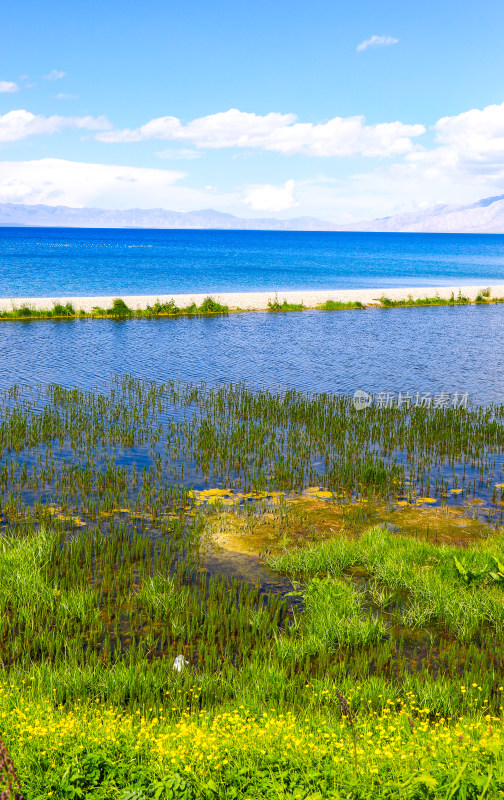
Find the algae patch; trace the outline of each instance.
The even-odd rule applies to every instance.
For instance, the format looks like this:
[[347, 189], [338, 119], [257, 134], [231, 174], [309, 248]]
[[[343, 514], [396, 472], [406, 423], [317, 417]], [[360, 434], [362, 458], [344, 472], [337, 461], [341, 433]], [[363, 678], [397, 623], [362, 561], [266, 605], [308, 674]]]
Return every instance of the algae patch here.
[[500, 530], [472, 513], [471, 506], [434, 507], [427, 505], [394, 503], [390, 504], [338, 502], [324, 499], [314, 491], [302, 497], [288, 499], [275, 497], [268, 501], [230, 507], [218, 506], [207, 510], [204, 527], [205, 537], [220, 548], [233, 552], [261, 558], [314, 542], [322, 541], [339, 536], [358, 536], [372, 526], [382, 525], [398, 536], [409, 536], [441, 543], [467, 545], [474, 541], [491, 536]]

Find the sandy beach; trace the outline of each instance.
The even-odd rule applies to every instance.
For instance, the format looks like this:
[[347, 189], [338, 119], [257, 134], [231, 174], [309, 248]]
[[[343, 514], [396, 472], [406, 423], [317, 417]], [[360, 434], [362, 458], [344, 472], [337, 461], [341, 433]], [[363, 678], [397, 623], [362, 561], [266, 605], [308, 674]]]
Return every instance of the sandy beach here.
[[[0, 311], [10, 311], [14, 308], [26, 306], [36, 309], [51, 309], [55, 303], [72, 303], [76, 309], [88, 313], [96, 306], [108, 308], [116, 297], [121, 297], [130, 308], [137, 310], [153, 304], [157, 301], [166, 302], [173, 298], [177, 306], [186, 306], [194, 302], [199, 306], [209, 294], [213, 299], [234, 309], [263, 311], [267, 310], [269, 301], [275, 299], [275, 291], [268, 292], [251, 292], [129, 295], [118, 293], [114, 295], [92, 297], [63, 295], [39, 298], [0, 298]], [[329, 300], [344, 302], [358, 301], [367, 306], [378, 305], [380, 297], [385, 296], [393, 300], [404, 299], [410, 295], [415, 299], [431, 297], [438, 293], [441, 298], [449, 298], [453, 292], [456, 296], [460, 289], [463, 295], [473, 302], [483, 289], [490, 289], [491, 297], [504, 297], [504, 284], [485, 286], [481, 284], [476, 286], [465, 286], [394, 288], [385, 288], [346, 290], [314, 290], [306, 291], [280, 290], [276, 292], [279, 302], [300, 303], [313, 308]]]

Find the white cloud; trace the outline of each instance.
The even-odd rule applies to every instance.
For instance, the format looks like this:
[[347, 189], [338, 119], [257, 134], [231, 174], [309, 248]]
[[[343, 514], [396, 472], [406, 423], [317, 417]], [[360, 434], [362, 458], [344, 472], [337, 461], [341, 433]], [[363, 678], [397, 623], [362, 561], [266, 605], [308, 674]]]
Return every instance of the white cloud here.
[[504, 103], [497, 105], [491, 105], [481, 109], [473, 109], [454, 116], [441, 118], [433, 127], [436, 146], [430, 149], [419, 148], [416, 153], [408, 154], [403, 168], [404, 172], [435, 181], [440, 179], [458, 181], [468, 178], [488, 185], [489, 181], [499, 184], [504, 183]]
[[[289, 181], [275, 183], [268, 171], [269, 159], [254, 168], [240, 186], [227, 190], [210, 185], [197, 189], [182, 185], [183, 172], [65, 161], [57, 159], [0, 164], [0, 201], [76, 205], [97, 205], [105, 208], [160, 207], [177, 210], [192, 210], [210, 207], [242, 216], [309, 215], [337, 221], [377, 217], [441, 203], [470, 203], [480, 198], [504, 192], [504, 102], [442, 118], [433, 125], [428, 145], [413, 144], [413, 138], [426, 130], [422, 125], [406, 126], [400, 122], [366, 125], [363, 117], [338, 118], [319, 124], [299, 123], [293, 115], [273, 114], [262, 116], [233, 111], [201, 118], [185, 124], [173, 117], [156, 120], [127, 134], [130, 140], [172, 138], [173, 149], [159, 150], [161, 159], [190, 159], [219, 147], [238, 148], [245, 156], [254, 148], [282, 154], [325, 155], [388, 155], [392, 158], [371, 169], [360, 167], [358, 173], [339, 179], [336, 165], [326, 161], [332, 175], [299, 179], [295, 161], [289, 162]], [[107, 131], [108, 121], [102, 118], [60, 116], [42, 117], [20, 110], [0, 116], [0, 142], [16, 141], [36, 134], [51, 134], [65, 129], [102, 131], [98, 138], [123, 136], [124, 131]], [[317, 162], [316, 174], [324, 168]]]
[[7, 81], [0, 81], [0, 93], [12, 93], [18, 91], [19, 87], [15, 82]]
[[163, 208], [183, 211], [210, 207], [224, 209], [235, 207], [239, 201], [238, 192], [214, 194], [177, 184], [186, 176], [184, 172], [171, 170], [77, 162], [60, 159], [46, 158], [41, 160], [0, 162], [0, 202], [16, 202], [30, 204], [66, 205], [73, 207], [96, 207], [116, 209], [135, 208]]
[[289, 180], [282, 186], [275, 186], [270, 184], [258, 185], [249, 188], [245, 193], [242, 202], [252, 210], [275, 212], [281, 212], [293, 207], [298, 204], [294, 196], [295, 180]]
[[161, 159], [170, 160], [191, 160], [196, 159], [201, 157], [202, 155], [201, 151], [196, 150], [192, 149], [168, 149], [154, 154]]
[[356, 48], [357, 52], [361, 52], [369, 48], [373, 48], [392, 45], [398, 43], [399, 40], [391, 36], [374, 35], [358, 44]]
[[89, 116], [83, 117], [66, 117], [55, 115], [48, 117], [37, 115], [22, 109], [17, 109], [0, 116], [0, 142], [15, 142], [34, 135], [49, 135], [60, 132], [65, 129], [94, 131], [107, 129], [111, 127], [110, 122], [103, 116], [95, 118]]
[[202, 149], [240, 148], [259, 149], [290, 155], [296, 154], [325, 157], [337, 156], [342, 157], [356, 156], [383, 157], [407, 153], [415, 149], [412, 139], [425, 133], [425, 126], [417, 124], [407, 124], [397, 121], [366, 126], [364, 116], [336, 117], [324, 123], [300, 123], [294, 114], [269, 113], [263, 116], [232, 109], [226, 111], [193, 120], [185, 125], [176, 117], [163, 117], [152, 120], [139, 128], [107, 131], [96, 136], [99, 141], [110, 143], [143, 141], [153, 139], [191, 142], [195, 146]]
[[63, 93], [59, 93], [56, 95], [56, 99], [64, 100], [67, 99], [75, 99], [79, 96], [78, 95], [72, 94]]
[[53, 69], [51, 72], [44, 76], [44, 79], [52, 81], [59, 80], [65, 77], [66, 73], [64, 71]]

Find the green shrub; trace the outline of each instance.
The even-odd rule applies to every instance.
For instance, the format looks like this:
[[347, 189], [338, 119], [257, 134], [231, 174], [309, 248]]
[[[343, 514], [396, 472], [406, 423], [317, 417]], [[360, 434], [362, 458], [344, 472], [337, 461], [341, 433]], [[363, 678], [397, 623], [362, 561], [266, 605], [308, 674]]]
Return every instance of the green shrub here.
[[129, 316], [133, 313], [132, 311], [121, 298], [115, 298], [111, 308], [107, 310], [107, 313], [114, 316], [122, 317]]

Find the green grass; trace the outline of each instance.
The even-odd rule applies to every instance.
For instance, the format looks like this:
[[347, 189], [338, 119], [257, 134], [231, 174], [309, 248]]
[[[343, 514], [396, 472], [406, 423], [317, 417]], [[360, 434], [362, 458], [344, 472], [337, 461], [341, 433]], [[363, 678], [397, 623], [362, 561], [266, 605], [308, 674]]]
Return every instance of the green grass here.
[[452, 291], [450, 298], [441, 298], [438, 293], [431, 297], [413, 299], [411, 294], [405, 299], [393, 300], [385, 296], [379, 298], [380, 305], [385, 308], [400, 307], [431, 306], [466, 305], [471, 301], [466, 297], [462, 295], [460, 290], [456, 297]]
[[[493, 539], [485, 545], [469, 550], [465, 547], [445, 546], [387, 533], [381, 528], [373, 528], [359, 538], [339, 538], [270, 559], [271, 566], [275, 569], [293, 576], [315, 576], [324, 573], [334, 577], [340, 576], [351, 567], [362, 567], [374, 579], [393, 592], [402, 591], [408, 593], [396, 623], [409, 627], [422, 628], [431, 623], [452, 633], [461, 641], [468, 641], [484, 627], [495, 632], [499, 636], [504, 636], [504, 608], [502, 590], [491, 574], [495, 574], [495, 558], [501, 558], [504, 551], [504, 536]], [[456, 567], [460, 560], [469, 568], [478, 572], [478, 582], [467, 584]]]
[[[75, 309], [71, 302], [64, 305], [56, 302], [52, 309], [37, 309], [30, 306], [13, 307], [11, 311], [0, 311], [0, 320], [94, 319], [99, 318], [125, 319], [140, 318], [225, 315], [229, 313], [229, 307], [219, 303], [208, 296], [199, 306], [195, 303], [179, 308], [173, 299], [166, 302], [157, 301], [143, 309], [130, 309], [122, 298], [115, 298], [111, 306], [107, 309], [97, 306], [92, 308], [91, 312]], [[378, 299], [383, 308], [406, 307], [468, 305], [472, 302], [459, 291], [458, 295], [452, 294], [450, 298], [442, 298], [437, 294], [431, 297], [413, 299], [411, 295], [404, 299], [393, 300], [384, 296]], [[358, 309], [363, 310], [367, 307], [359, 301], [344, 302], [328, 299], [325, 303], [318, 305], [316, 309], [325, 311]], [[290, 303], [285, 299], [280, 303], [276, 294], [275, 299], [268, 301], [268, 312], [306, 311], [307, 307], [304, 303]], [[483, 290], [477, 295], [474, 304], [504, 303], [504, 298], [490, 297], [489, 290]], [[244, 309], [234, 309], [242, 313]]]
[[157, 302], [152, 306], [148, 306], [144, 309], [130, 309], [122, 298], [115, 298], [111, 306], [106, 309], [96, 306], [89, 313], [82, 310], [76, 310], [70, 302], [65, 305], [57, 304], [51, 309], [37, 309], [27, 306], [23, 306], [19, 308], [14, 307], [11, 311], [0, 311], [0, 320], [45, 319], [61, 319], [116, 318], [122, 319], [131, 318], [148, 318], [164, 316], [206, 316], [229, 313], [229, 307], [221, 304], [208, 296], [199, 306], [195, 303], [185, 307], [177, 307], [173, 299], [165, 303]]
[[294, 303], [289, 303], [284, 299], [282, 303], [280, 303], [276, 294], [274, 300], [268, 300], [268, 312], [280, 312], [301, 311], [305, 309], [306, 307], [302, 302], [298, 304]]
[[[317, 793], [330, 797], [445, 797], [455, 787], [461, 799], [489, 787], [501, 792], [502, 687], [504, 683], [504, 537], [501, 514], [504, 407], [368, 409], [360, 414], [347, 397], [252, 391], [243, 386], [205, 386], [171, 382], [161, 384], [117, 375], [108, 387], [90, 392], [53, 385], [28, 391], [15, 386], [0, 401], [0, 665], [0, 726], [21, 777], [26, 798], [120, 797], [127, 789], [157, 797], [308, 797]], [[462, 487], [457, 503], [482, 494], [489, 521], [484, 538], [453, 546], [372, 526], [363, 533], [338, 534], [307, 545], [283, 536], [292, 521], [282, 491], [294, 497], [308, 486], [328, 488], [327, 508], [339, 498], [347, 518], [363, 523], [368, 505], [378, 501], [393, 509], [398, 497], [435, 496], [440, 514], [448, 513], [451, 487]], [[234, 503], [246, 537], [258, 536], [258, 519], [269, 519], [285, 552], [268, 556], [269, 573], [251, 560], [215, 552], [207, 535], [212, 522], [222, 511], [224, 500]], [[243, 584], [214, 565], [221, 560], [248, 572]], [[336, 690], [351, 700], [356, 717], [344, 718]], [[171, 667], [180, 653], [189, 663], [180, 674]], [[271, 589], [257, 585], [269, 575]]]
[[70, 302], [65, 305], [55, 303], [52, 309], [36, 309], [25, 305], [19, 308], [13, 307], [12, 311], [0, 311], [0, 319], [30, 319], [73, 318], [80, 315], [82, 312], [76, 312], [74, 307]]
[[358, 301], [354, 301], [344, 302], [332, 300], [328, 300], [317, 307], [321, 310], [332, 311], [332, 310], [355, 309], [364, 309], [365, 307], [362, 303]]

